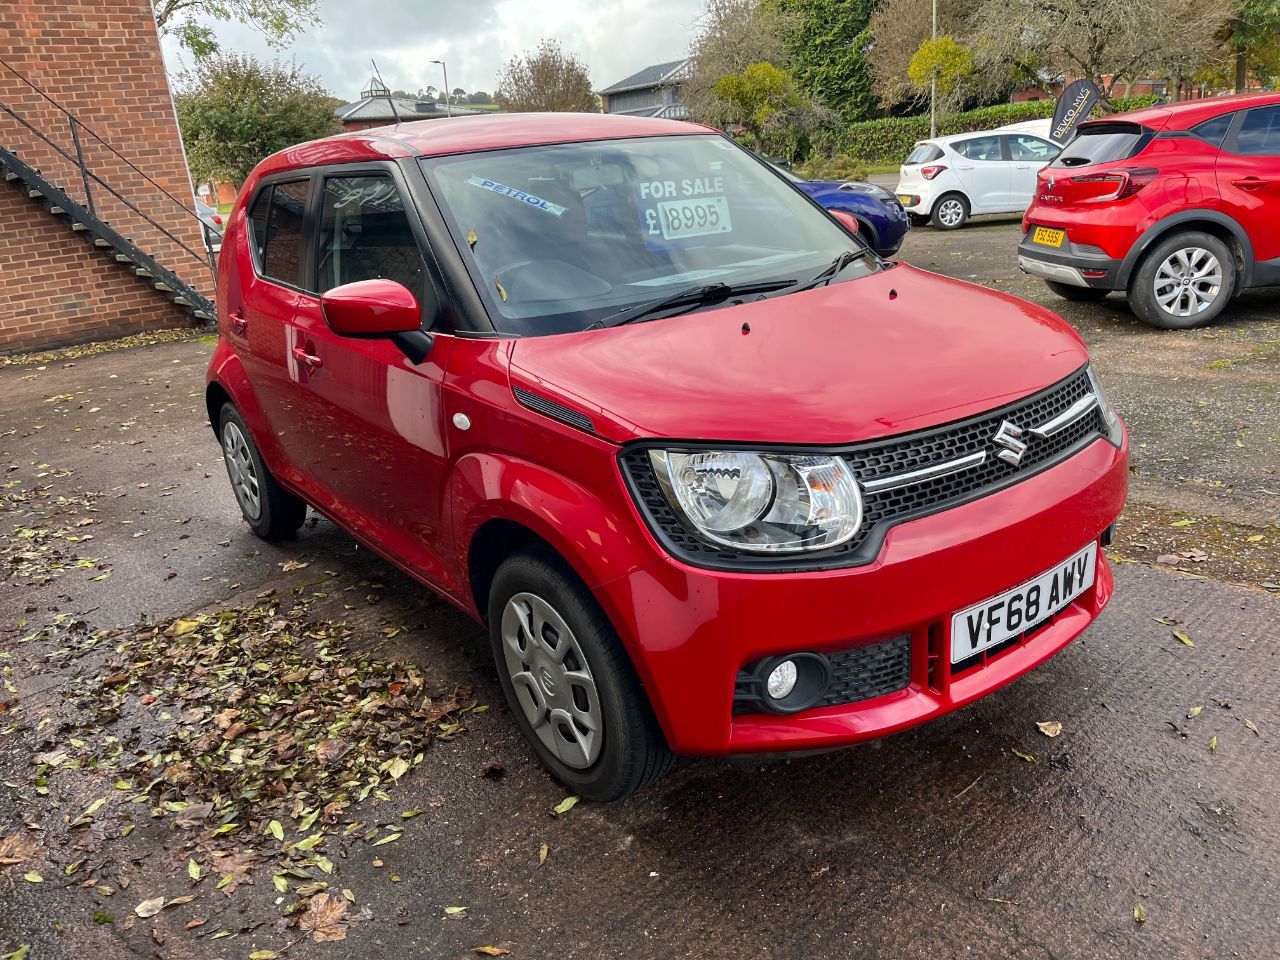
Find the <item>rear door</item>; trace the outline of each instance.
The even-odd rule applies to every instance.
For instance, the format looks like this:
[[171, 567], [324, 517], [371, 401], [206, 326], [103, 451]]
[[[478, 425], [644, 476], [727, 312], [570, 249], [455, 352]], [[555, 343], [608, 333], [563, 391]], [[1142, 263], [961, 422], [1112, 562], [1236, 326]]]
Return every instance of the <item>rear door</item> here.
[[1011, 197], [1011, 166], [1004, 154], [1003, 138], [997, 134], [985, 134], [949, 144], [957, 157], [955, 169], [962, 186], [970, 201], [972, 214], [1002, 212], [1014, 209]]
[[1217, 185], [1223, 211], [1240, 223], [1250, 238], [1256, 262], [1280, 259], [1280, 104], [1243, 111], [1226, 136], [1216, 167]]
[[1005, 138], [1011, 169], [1011, 179], [1010, 183], [1011, 201], [1015, 209], [1022, 210], [1029, 206], [1036, 192], [1037, 178], [1039, 171], [1056, 157], [1059, 151], [1054, 144], [1030, 134], [1008, 134]]

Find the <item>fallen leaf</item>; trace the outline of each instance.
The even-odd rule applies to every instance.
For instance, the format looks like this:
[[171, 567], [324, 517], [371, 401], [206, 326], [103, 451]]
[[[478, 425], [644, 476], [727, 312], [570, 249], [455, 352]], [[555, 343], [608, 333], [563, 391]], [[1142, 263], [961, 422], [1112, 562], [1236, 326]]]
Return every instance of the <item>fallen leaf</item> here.
[[549, 855], [549, 845], [545, 842], [539, 847], [538, 860], [539, 866], [543, 865], [546, 861]]
[[284, 841], [284, 833], [283, 826], [280, 821], [273, 819], [267, 824], [267, 830], [277, 841]]
[[1180, 631], [1172, 631], [1173, 636], [1179, 640], [1180, 642], [1189, 647], [1195, 647], [1196, 645], [1194, 641], [1184, 632]]
[[444, 913], [449, 916], [458, 916], [465, 915], [468, 909], [466, 906], [446, 906], [444, 909]]
[[401, 757], [396, 757], [383, 765], [393, 781], [397, 781], [409, 771], [410, 767], [410, 762]]
[[317, 759], [322, 765], [329, 766], [334, 764], [341, 760], [352, 748], [352, 744], [340, 739], [326, 739], [318, 742], [315, 747]]
[[1174, 527], [1184, 527], [1192, 525], [1198, 522], [1198, 519], [1192, 518], [1184, 518], [1170, 523], [1169, 526]]
[[558, 816], [565, 814], [573, 808], [579, 801], [580, 797], [576, 795], [572, 795], [567, 797], [554, 807], [552, 812]]
[[39, 850], [39, 844], [27, 834], [15, 833], [0, 837], [0, 866], [13, 865], [34, 858]]
[[156, 916], [163, 908], [165, 904], [165, 898], [162, 896], [142, 901], [134, 909], [135, 914], [140, 918], [147, 919]]
[[1245, 727], [1260, 737], [1260, 732], [1256, 724], [1251, 720], [1247, 718], [1242, 718], [1242, 721]]
[[1025, 761], [1034, 764], [1039, 762], [1033, 755], [1022, 752], [1016, 749], [1012, 749], [1012, 753], [1019, 758]]
[[1198, 705], [1190, 708], [1186, 715], [1188, 719], [1194, 719], [1200, 714], [1203, 708], [1202, 706]]
[[488, 956], [507, 956], [510, 952], [507, 948], [485, 945], [471, 948], [471, 952], [479, 955]]
[[326, 893], [319, 893], [309, 901], [307, 910], [299, 920], [299, 925], [304, 932], [309, 932], [314, 942], [329, 942], [345, 940], [347, 934], [346, 913], [349, 905], [344, 899], [333, 897]]
[[1062, 723], [1058, 721], [1049, 721], [1045, 722], [1037, 722], [1036, 725], [1040, 732], [1050, 738], [1054, 738], [1060, 735], [1063, 729]]
[[188, 861], [187, 870], [190, 880], [198, 882], [202, 877], [203, 873], [201, 865], [193, 857]]
[[377, 846], [397, 841], [401, 836], [402, 834], [398, 832], [392, 832], [376, 841], [372, 845], [376, 847]]
[[265, 949], [251, 952], [248, 956], [250, 960], [279, 960], [283, 955], [277, 951]]
[[1212, 752], [1216, 751], [1218, 740], [1215, 734], [1210, 740], [1208, 747], [1208, 751]]
[[34, 871], [25, 873], [23, 879], [32, 883], [42, 883], [43, 879], [42, 875]]
[[1138, 923], [1144, 923], [1147, 919], [1147, 911], [1145, 907], [1142, 903], [1135, 903], [1132, 910], [1133, 919]]

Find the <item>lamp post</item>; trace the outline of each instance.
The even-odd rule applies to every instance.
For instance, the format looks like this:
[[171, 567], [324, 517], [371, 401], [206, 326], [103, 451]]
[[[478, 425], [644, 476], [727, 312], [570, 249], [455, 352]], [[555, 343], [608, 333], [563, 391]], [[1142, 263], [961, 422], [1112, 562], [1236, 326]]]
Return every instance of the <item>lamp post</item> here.
[[930, 91], [930, 137], [934, 139], [937, 135], [936, 101], [937, 95], [937, 50], [936, 46], [937, 36], [937, 0], [933, 0], [932, 7], [932, 18], [931, 37], [933, 44], [934, 67], [932, 71]]
[[447, 76], [447, 68], [444, 60], [432, 60], [431, 63], [438, 64], [442, 67], [444, 82], [444, 92], [447, 112], [447, 116], [452, 117], [451, 102], [451, 96]]

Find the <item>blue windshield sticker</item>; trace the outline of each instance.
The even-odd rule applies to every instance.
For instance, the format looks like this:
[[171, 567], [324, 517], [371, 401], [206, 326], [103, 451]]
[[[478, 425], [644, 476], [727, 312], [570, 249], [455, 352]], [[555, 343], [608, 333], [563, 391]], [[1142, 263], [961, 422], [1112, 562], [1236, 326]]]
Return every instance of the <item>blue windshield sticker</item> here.
[[471, 185], [503, 195], [559, 217], [566, 212], [567, 208], [553, 203], [535, 195], [517, 189], [486, 178], [472, 175], [465, 181]]

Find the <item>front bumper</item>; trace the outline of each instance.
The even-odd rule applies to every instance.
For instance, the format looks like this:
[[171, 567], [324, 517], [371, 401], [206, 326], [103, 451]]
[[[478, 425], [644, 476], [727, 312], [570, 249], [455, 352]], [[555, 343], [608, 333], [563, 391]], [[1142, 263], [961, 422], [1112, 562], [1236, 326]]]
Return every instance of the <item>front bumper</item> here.
[[1060, 250], [1032, 243], [1030, 229], [1024, 236], [1018, 248], [1018, 267], [1027, 274], [1048, 280], [1075, 286], [1108, 290], [1124, 289], [1120, 277], [1121, 261], [1110, 258], [1100, 249], [1076, 244], [1067, 239]]
[[[1121, 512], [1127, 487], [1127, 451], [1100, 439], [1066, 461], [989, 496], [891, 528], [875, 562], [854, 568], [784, 574], [739, 573], [699, 569], [666, 557], [598, 588], [596, 592], [631, 652], [671, 747], [679, 753], [707, 755], [819, 749], [865, 740], [901, 730], [960, 707], [1008, 683], [1057, 652], [1093, 621], [1112, 595], [1113, 581], [1104, 557], [1099, 555], [1095, 584], [1051, 620], [985, 662], [952, 676], [949, 659], [951, 614], [1041, 573], [1101, 535]], [[733, 713], [734, 682], [741, 667], [767, 656], [800, 651], [836, 652], [906, 634], [911, 638], [910, 681], [905, 689], [855, 703], [818, 708], [787, 716]]]

